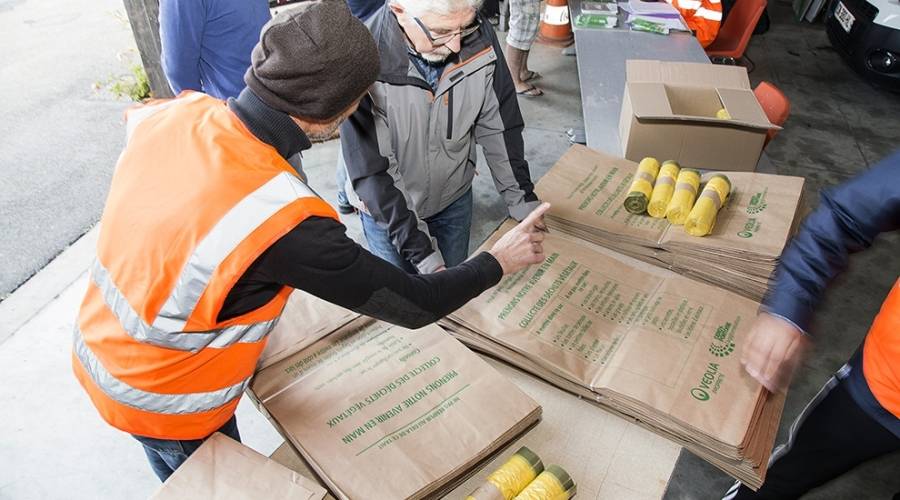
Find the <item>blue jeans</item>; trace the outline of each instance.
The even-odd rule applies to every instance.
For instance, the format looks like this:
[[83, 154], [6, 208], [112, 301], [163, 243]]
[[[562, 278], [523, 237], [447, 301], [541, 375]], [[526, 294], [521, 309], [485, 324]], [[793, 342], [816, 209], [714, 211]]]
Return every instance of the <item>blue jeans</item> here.
[[[142, 443], [146, 455], [154, 472], [159, 478], [163, 482], [179, 467], [186, 461], [188, 457], [198, 449], [206, 439], [190, 440], [166, 440], [133, 435], [135, 439]], [[241, 441], [236, 422], [236, 417], [232, 416], [223, 426], [216, 431], [222, 433], [239, 442]]]
[[[430, 217], [424, 219], [432, 236], [436, 239], [447, 268], [460, 264], [467, 258], [468, 254], [473, 206], [473, 198], [472, 191], [470, 188], [467, 192], [440, 212]], [[371, 216], [360, 212], [362, 227], [371, 253], [411, 273], [417, 272], [413, 265], [401, 257], [391, 240], [387, 229], [379, 226]]]
[[345, 186], [347, 179], [347, 171], [339, 165], [336, 169], [335, 179], [337, 188], [337, 199], [339, 205], [348, 206], [350, 205], [348, 198], [345, 191]]

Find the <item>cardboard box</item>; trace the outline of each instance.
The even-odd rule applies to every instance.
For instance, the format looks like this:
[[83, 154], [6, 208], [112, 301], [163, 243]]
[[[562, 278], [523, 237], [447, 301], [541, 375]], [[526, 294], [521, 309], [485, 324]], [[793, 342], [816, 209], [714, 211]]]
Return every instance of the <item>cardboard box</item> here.
[[326, 494], [325, 489], [306, 477], [285, 467], [220, 433], [215, 433], [175, 471], [150, 499], [159, 500], [213, 498], [221, 500], [238, 500], [264, 498], [288, 498], [300, 500], [322, 500]]
[[[626, 158], [637, 162], [648, 155], [661, 161], [676, 160], [683, 167], [729, 171], [754, 171], [763, 148], [767, 131], [780, 128], [770, 123], [751, 89], [745, 68], [736, 66], [723, 66], [700, 63], [680, 63], [651, 60], [627, 60], [626, 65], [626, 83], [619, 126], [622, 149]], [[731, 119], [716, 118], [717, 111], [724, 108]]]

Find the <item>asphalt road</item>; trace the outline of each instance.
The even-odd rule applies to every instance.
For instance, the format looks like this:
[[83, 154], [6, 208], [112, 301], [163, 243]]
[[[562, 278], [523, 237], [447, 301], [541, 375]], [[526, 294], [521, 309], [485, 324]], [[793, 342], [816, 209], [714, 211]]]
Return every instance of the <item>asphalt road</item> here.
[[109, 92], [95, 89], [95, 84], [126, 73], [130, 64], [121, 60], [120, 53], [130, 54], [132, 62], [139, 61], [121, 0], [0, 0], [0, 301], [96, 223], [100, 215], [115, 162], [124, 141], [122, 113], [130, 101], [117, 99]]

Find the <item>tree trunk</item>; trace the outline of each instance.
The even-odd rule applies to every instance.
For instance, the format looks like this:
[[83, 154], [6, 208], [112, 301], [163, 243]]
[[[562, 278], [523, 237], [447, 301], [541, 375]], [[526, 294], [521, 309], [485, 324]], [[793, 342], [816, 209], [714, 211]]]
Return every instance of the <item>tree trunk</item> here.
[[149, 80], [151, 95], [156, 98], [172, 97], [173, 94], [163, 71], [161, 63], [161, 45], [159, 31], [159, 0], [123, 0], [126, 10], [143, 65]]

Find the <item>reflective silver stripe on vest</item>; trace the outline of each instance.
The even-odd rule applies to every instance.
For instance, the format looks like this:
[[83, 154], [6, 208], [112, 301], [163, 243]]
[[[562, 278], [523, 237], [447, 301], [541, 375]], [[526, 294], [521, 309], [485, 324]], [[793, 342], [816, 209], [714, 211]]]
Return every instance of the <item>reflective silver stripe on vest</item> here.
[[183, 269], [173, 290], [152, 325], [162, 331], [177, 332], [182, 331], [188, 318], [198, 303], [214, 271], [241, 242], [273, 215], [299, 198], [316, 197], [315, 193], [294, 175], [284, 172], [276, 176], [235, 205], [212, 229], [199, 244]]
[[210, 332], [167, 332], [147, 324], [133, 308], [112, 281], [107, 270], [99, 261], [95, 259], [90, 276], [99, 289], [105, 303], [127, 333], [137, 341], [171, 349], [196, 352], [206, 347], [223, 348], [238, 343], [252, 343], [264, 339], [277, 323], [278, 318], [258, 323], [243, 325], [234, 325]]
[[249, 381], [249, 377], [240, 383], [215, 391], [184, 394], [165, 394], [149, 392], [134, 388], [111, 375], [85, 343], [81, 332], [76, 324], [74, 331], [74, 351], [85, 370], [97, 386], [109, 397], [122, 404], [142, 410], [156, 413], [176, 415], [198, 413], [217, 409], [241, 396]]

